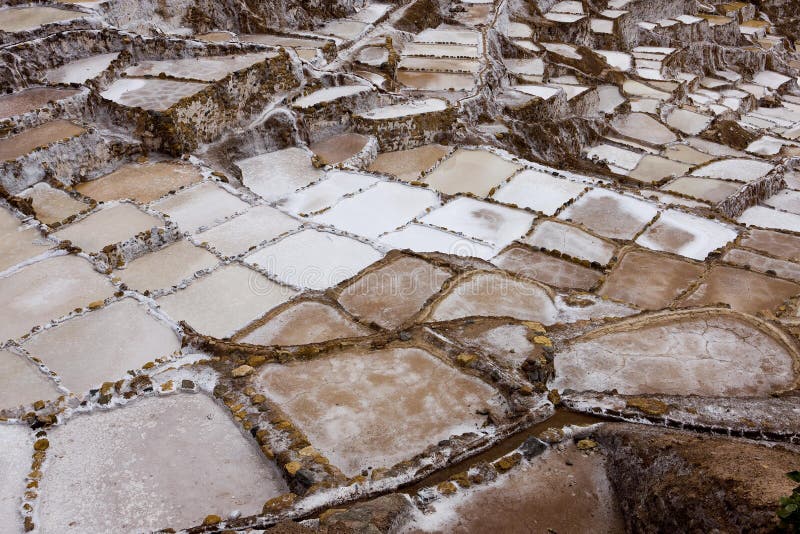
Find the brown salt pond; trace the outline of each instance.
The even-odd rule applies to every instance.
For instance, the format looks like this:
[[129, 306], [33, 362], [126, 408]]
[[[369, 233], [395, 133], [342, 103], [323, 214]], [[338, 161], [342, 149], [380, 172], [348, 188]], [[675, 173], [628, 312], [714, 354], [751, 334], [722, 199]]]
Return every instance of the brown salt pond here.
[[518, 275], [533, 279], [558, 288], [587, 290], [593, 287], [602, 277], [602, 273], [563, 259], [557, 258], [546, 253], [532, 250], [526, 247], [515, 246], [508, 249], [492, 260], [493, 263], [502, 269], [512, 272]]
[[450, 148], [437, 144], [432, 144], [410, 149], [380, 153], [368, 168], [369, 172], [385, 173], [406, 181], [412, 181], [419, 180], [422, 173], [430, 169], [450, 152]]
[[59, 9], [43, 6], [28, 7], [0, 9], [0, 31], [12, 33], [32, 30], [47, 24], [75, 19], [87, 15], [83, 12]]
[[359, 324], [334, 307], [324, 303], [307, 300], [289, 304], [275, 313], [268, 314], [268, 319], [262, 324], [253, 329], [248, 328], [245, 335], [239, 334], [233, 338], [237, 341], [247, 343], [263, 345], [299, 345], [322, 342], [341, 338], [365, 336], [374, 333], [368, 328]]
[[193, 277], [196, 272], [212, 268], [219, 264], [218, 258], [203, 248], [195, 246], [184, 239], [156, 251], [145, 254], [135, 259], [126, 265], [124, 269], [116, 271], [115, 275], [130, 288], [143, 292], [169, 288]]
[[471, 74], [432, 72], [402, 71], [397, 71], [397, 81], [402, 84], [410, 88], [430, 91], [469, 90], [475, 87], [475, 77]]
[[468, 192], [483, 197], [487, 196], [492, 189], [523, 167], [515, 163], [506, 160], [490, 152], [483, 150], [470, 150], [458, 148], [449, 158], [444, 161], [432, 172], [425, 177], [424, 181], [437, 190], [447, 194], [455, 194], [461, 192]]
[[510, 317], [521, 320], [531, 320], [549, 324], [555, 319], [557, 312], [550, 294], [540, 285], [514, 278], [504, 273], [486, 272], [476, 272], [460, 279], [445, 295], [436, 302], [428, 318], [429, 321], [446, 321], [471, 316], [483, 316]]
[[31, 355], [39, 358], [61, 378], [63, 386], [74, 392], [81, 394], [107, 381], [113, 381], [126, 376], [128, 370], [140, 368], [149, 361], [168, 356], [180, 349], [180, 340], [173, 330], [148, 313], [144, 305], [127, 298], [100, 309], [66, 321], [56, 327], [43, 331], [26, 341], [23, 346]]
[[203, 177], [198, 168], [191, 165], [169, 162], [157, 162], [141, 164], [126, 164], [115, 171], [98, 179], [76, 185], [76, 190], [89, 197], [99, 201], [107, 201], [129, 199], [144, 203], [148, 203], [158, 199], [170, 192], [187, 185], [200, 181]]
[[188, 324], [201, 333], [220, 338], [230, 336], [274, 307], [285, 302], [295, 295], [295, 291], [275, 283], [258, 273], [238, 264], [231, 264], [221, 268], [202, 278], [195, 281], [186, 288], [158, 299], [158, 304], [174, 320], [185, 320]]
[[800, 264], [793, 262], [763, 256], [747, 250], [737, 249], [730, 249], [722, 258], [724, 261], [740, 267], [744, 267], [765, 273], [771, 272], [780, 277], [792, 280], [796, 282], [800, 282]]
[[30, 199], [32, 203], [36, 218], [43, 223], [50, 225], [57, 222], [63, 221], [69, 217], [90, 209], [89, 204], [76, 199], [63, 190], [52, 187], [44, 182], [40, 182], [19, 194], [20, 197]]
[[9, 408], [14, 408], [21, 405], [29, 405], [39, 400], [48, 400], [56, 398], [61, 394], [58, 390], [54, 381], [49, 378], [32, 362], [25, 357], [6, 350], [0, 350], [0, 409]]
[[126, 241], [140, 233], [156, 228], [164, 226], [164, 222], [160, 219], [142, 211], [134, 205], [129, 203], [121, 203], [101, 209], [80, 220], [50, 235], [60, 241], [68, 240], [85, 251], [90, 252], [98, 252], [106, 246]]
[[428, 352], [418, 348], [394, 348], [367, 353], [345, 352], [316, 360], [267, 365], [250, 383], [276, 403], [308, 438], [314, 446], [347, 474], [354, 475], [365, 469], [392, 466], [421, 452], [428, 446], [453, 435], [468, 432], [480, 432], [487, 418], [476, 414], [476, 410], [501, 409], [505, 402], [490, 386], [471, 376], [465, 375]]
[[0, 140], [0, 161], [10, 161], [28, 154], [39, 147], [45, 147], [58, 141], [62, 141], [84, 133], [85, 129], [67, 120], [54, 120], [39, 126], [27, 129], [20, 133]]
[[705, 310], [695, 313], [669, 313], [629, 320], [596, 330], [572, 342], [555, 357], [555, 378], [548, 386], [561, 390], [568, 389], [580, 391], [605, 391], [614, 390], [623, 395], [655, 394], [738, 397], [761, 396], [793, 388], [797, 380], [794, 369], [797, 355], [786, 342], [778, 337], [778, 332], [759, 320], [723, 311]]
[[437, 328], [449, 338], [454, 339], [475, 350], [491, 356], [501, 363], [509, 367], [516, 368], [523, 364], [525, 360], [534, 355], [540, 350], [529, 338], [532, 331], [523, 324], [507, 323], [501, 319], [488, 319], [484, 321], [467, 321], [463, 323], [450, 326], [444, 326]]
[[20, 115], [45, 107], [49, 102], [65, 99], [78, 94], [80, 90], [45, 88], [33, 88], [11, 94], [0, 96], [0, 118], [9, 117]]
[[800, 292], [800, 285], [787, 281], [746, 270], [723, 266], [713, 266], [697, 289], [682, 299], [680, 304], [688, 306], [709, 305], [716, 303], [727, 303], [735, 310], [750, 313], [755, 313], [762, 310], [771, 310], [778, 306], [786, 299]]
[[5, 309], [3, 319], [0, 323], [0, 339], [4, 340], [21, 336], [37, 325], [41, 325], [72, 312], [76, 308], [81, 308], [95, 301], [109, 297], [113, 292], [113, 287], [107, 279], [95, 271], [89, 262], [79, 257], [69, 255], [55, 257], [34, 263], [4, 278], [0, 278], [0, 301], [4, 302]]
[[368, 136], [354, 133], [345, 133], [327, 138], [311, 145], [309, 148], [319, 159], [322, 164], [329, 165], [335, 165], [351, 158], [359, 153], [366, 145], [369, 140]]
[[373, 322], [384, 328], [391, 329], [398, 327], [420, 310], [424, 303], [433, 295], [439, 291], [444, 283], [452, 275], [447, 271], [432, 265], [418, 258], [404, 256], [393, 260], [377, 269], [369, 271], [341, 291], [338, 298], [343, 307], [357, 317], [366, 322]]
[[5, 270], [21, 262], [44, 253], [52, 246], [36, 228], [24, 228], [16, 217], [5, 209], [0, 208], [0, 272]]
[[168, 527], [185, 528], [199, 524], [211, 513], [225, 517], [237, 510], [245, 515], [259, 513], [265, 501], [288, 491], [279, 472], [240, 431], [225, 409], [203, 394], [176, 394], [171, 396], [141, 399], [125, 407], [73, 418], [49, 431], [48, 463], [43, 477], [41, 494], [37, 506], [39, 531], [43, 533], [149, 531]]
[[667, 306], [684, 291], [705, 271], [703, 266], [663, 255], [637, 250], [630, 250], [625, 253], [606, 279], [598, 294], [607, 297], [629, 303], [644, 309], [659, 309]]
[[741, 239], [740, 245], [773, 255], [773, 256], [796, 262], [800, 262], [800, 236], [796, 236], [779, 232], [769, 230], [751, 229], [748, 234]]
[[[401, 532], [405, 534], [432, 533], [466, 533], [492, 532], [505, 533], [528, 532], [540, 533], [565, 532], [601, 532], [619, 534], [625, 531], [625, 525], [605, 469], [605, 458], [598, 452], [588, 454], [580, 452], [571, 442], [560, 449], [552, 448], [530, 461], [525, 461], [513, 470], [489, 484], [461, 490], [456, 494], [432, 503], [434, 511], [429, 515], [418, 514]], [[565, 513], [566, 510], [580, 510], [580, 513]]]

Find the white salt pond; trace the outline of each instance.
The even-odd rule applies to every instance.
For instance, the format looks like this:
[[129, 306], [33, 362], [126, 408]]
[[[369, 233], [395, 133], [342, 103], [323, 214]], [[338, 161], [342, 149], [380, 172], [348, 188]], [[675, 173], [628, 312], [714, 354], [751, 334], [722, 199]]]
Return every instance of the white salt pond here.
[[96, 77], [108, 68], [111, 62], [115, 60], [119, 56], [119, 52], [114, 52], [92, 56], [72, 61], [58, 67], [49, 70], [45, 73], [45, 77], [50, 84], [82, 84]]
[[[225, 409], [203, 394], [191, 395], [177, 394], [167, 397], [145, 398], [123, 408], [75, 417], [48, 432], [50, 447], [38, 505], [39, 529], [41, 533], [150, 531], [168, 527], [185, 528], [200, 524], [210, 512], [225, 517], [236, 509], [245, 515], [259, 513], [265, 501], [288, 491], [277, 468], [262, 456], [256, 447], [243, 436]], [[198, 485], [197, 480], [208, 481]]]
[[503, 184], [491, 197], [500, 202], [511, 204], [541, 212], [547, 215], [553, 215], [567, 202], [575, 198], [583, 192], [586, 186], [581, 184], [553, 176], [544, 172], [526, 169], [514, 176], [508, 183]]
[[220, 268], [210, 274], [192, 282], [189, 286], [176, 292], [157, 299], [158, 305], [175, 321], [183, 320], [200, 333], [219, 338], [229, 337], [271, 309], [295, 296], [295, 291], [272, 281], [260, 274], [239, 264], [230, 264]]
[[213, 225], [237, 213], [243, 212], [250, 208], [248, 204], [218, 185], [212, 182], [205, 182], [198, 185], [180, 191], [151, 204], [151, 208], [165, 214], [185, 232], [194, 232], [201, 228]]
[[317, 105], [327, 103], [342, 98], [374, 91], [371, 87], [358, 85], [342, 85], [344, 86], [329, 87], [320, 89], [298, 99], [293, 102], [293, 107], [303, 109], [313, 107]]
[[418, 224], [410, 224], [399, 230], [383, 235], [380, 240], [382, 244], [398, 249], [407, 249], [417, 252], [440, 252], [465, 257], [475, 257], [483, 259], [489, 259], [497, 253], [494, 248], [474, 240], [447, 231]]
[[34, 263], [4, 278], [0, 278], [0, 298], [5, 304], [3, 319], [0, 323], [0, 339], [4, 340], [18, 337], [28, 332], [32, 327], [43, 324], [72, 312], [75, 308], [82, 308], [93, 302], [109, 297], [113, 292], [113, 287], [107, 279], [95, 271], [89, 262], [76, 256], [68, 255], [55, 257]]
[[193, 95], [206, 88], [208, 84], [202, 83], [156, 79], [124, 78], [115, 81], [104, 91], [99, 94], [104, 98], [126, 107], [139, 107], [146, 110], [159, 111], [165, 111], [184, 98]]
[[176, 78], [180, 78], [210, 82], [221, 80], [233, 72], [242, 70], [276, 56], [276, 52], [259, 52], [253, 53], [219, 56], [197, 57], [166, 60], [146, 60], [125, 69], [126, 75], [131, 77], [150, 76], [156, 77], [164, 75]]
[[408, 102], [375, 108], [365, 113], [360, 114], [361, 117], [372, 120], [384, 120], [416, 115], [445, 110], [448, 105], [446, 101], [438, 98], [430, 98], [426, 99], [410, 101]]
[[752, 206], [743, 212], [737, 219], [738, 222], [751, 226], [800, 232], [800, 215], [780, 211], [764, 206]]
[[180, 349], [180, 340], [173, 330], [148, 313], [146, 307], [133, 299], [127, 298], [102, 308], [64, 322], [32, 337], [22, 345], [25, 350], [44, 361], [51, 371], [55, 371], [62, 380], [61, 384], [75, 393], [82, 394], [106, 381], [115, 381], [126, 376], [128, 370], [139, 369], [149, 361], [168, 356]]
[[591, 190], [567, 208], [559, 215], [560, 219], [579, 223], [602, 236], [617, 239], [631, 239], [659, 212], [656, 207], [646, 202], [624, 195], [602, 189], [597, 188]]
[[486, 242], [499, 249], [525, 234], [530, 228], [535, 216], [527, 212], [495, 204], [466, 197], [460, 197], [422, 217], [421, 222], [459, 233]]
[[241, 171], [244, 185], [260, 196], [267, 200], [276, 200], [284, 196], [323, 178], [324, 172], [314, 167], [311, 162], [311, 153], [305, 149], [293, 147], [286, 149], [259, 155], [235, 162]]
[[391, 182], [379, 182], [375, 186], [353, 196], [340, 201], [330, 209], [313, 217], [316, 222], [329, 225], [348, 232], [370, 238], [376, 238], [382, 233], [396, 229], [412, 219], [425, 213], [426, 209], [440, 205], [438, 196], [434, 191]]
[[539, 223], [535, 226], [533, 232], [522, 241], [528, 244], [550, 250], [554, 250], [578, 259], [582, 259], [604, 265], [608, 264], [616, 251], [616, 246], [611, 242], [592, 235], [574, 226], [555, 221], [547, 220]]
[[325, 179], [287, 196], [278, 202], [278, 206], [285, 211], [297, 214], [309, 214], [331, 206], [344, 196], [353, 193], [364, 190], [378, 182], [377, 178], [368, 175], [347, 171], [334, 170], [327, 173]]
[[[57, 398], [61, 394], [56, 387], [56, 383], [40, 370], [36, 364], [24, 356], [13, 353], [7, 350], [0, 350], [0, 409], [13, 408], [23, 405], [29, 405], [39, 400], [49, 400]], [[4, 514], [0, 512], [0, 519]]]
[[205, 249], [193, 245], [185, 240], [181, 240], [169, 245], [156, 251], [145, 254], [135, 259], [126, 265], [124, 269], [118, 270], [113, 274], [130, 288], [141, 292], [165, 289], [178, 284], [185, 280], [192, 278], [196, 272], [214, 268], [219, 262], [218, 258]]
[[289, 236], [246, 257], [244, 261], [267, 271], [279, 280], [292, 286], [313, 289], [323, 289], [333, 286], [346, 279], [351, 277], [367, 266], [381, 258], [382, 254], [372, 247], [354, 239], [330, 233], [308, 229]]
[[101, 209], [92, 213], [88, 216], [55, 232], [51, 235], [60, 241], [70, 241], [75, 245], [88, 252], [98, 252], [106, 246], [126, 241], [140, 233], [164, 226], [163, 220], [142, 211], [134, 205], [129, 203], [119, 203]]
[[246, 212], [204, 232], [195, 235], [195, 241], [206, 243], [220, 253], [226, 256], [235, 256], [241, 254], [262, 243], [276, 238], [298, 228], [301, 222], [269, 206], [262, 205], [251, 208]]
[[691, 174], [695, 176], [705, 177], [743, 182], [749, 182], [757, 180], [768, 174], [775, 166], [765, 161], [745, 159], [725, 159], [709, 163], [695, 170]]
[[691, 215], [675, 210], [667, 210], [662, 213], [658, 220], [636, 239], [636, 243], [649, 249], [672, 252], [683, 256], [702, 261], [706, 258], [709, 253], [725, 245], [737, 237], [737, 232], [731, 228], [715, 221]]
[[0, 456], [0, 521], [9, 531], [18, 532], [24, 532], [22, 516], [19, 510], [22, 504], [21, 498], [25, 491], [26, 477], [30, 470], [33, 438], [29, 429], [22, 425], [0, 425], [0, 447], [4, 451]]

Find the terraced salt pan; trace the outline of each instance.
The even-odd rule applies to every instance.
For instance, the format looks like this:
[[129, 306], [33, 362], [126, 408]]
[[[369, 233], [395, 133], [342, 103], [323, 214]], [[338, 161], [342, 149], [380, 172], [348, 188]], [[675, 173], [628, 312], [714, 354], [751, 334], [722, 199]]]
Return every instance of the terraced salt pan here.
[[470, 150], [459, 148], [433, 171], [424, 177], [424, 181], [440, 192], [448, 194], [454, 194], [467, 192], [483, 197], [488, 196], [491, 190], [522, 168], [520, 165], [506, 160], [490, 152], [483, 150]]
[[548, 52], [575, 60], [581, 60], [583, 59], [575, 47], [569, 44], [552, 42], [542, 42], [541, 44]]
[[520, 280], [501, 273], [485, 272], [478, 272], [461, 280], [453, 287], [435, 305], [428, 321], [445, 321], [472, 316], [485, 316], [510, 317], [521, 320], [530, 320], [551, 324], [556, 316], [557, 311], [549, 294], [544, 288], [537, 284]]
[[[61, 394], [58, 390], [54, 381], [49, 378], [26, 358], [6, 350], [0, 350], [0, 410], [7, 408], [13, 408], [23, 405], [29, 405], [39, 400], [49, 400], [57, 398]], [[4, 515], [0, 511], [0, 519]]]
[[713, 119], [712, 117], [680, 108], [676, 108], [673, 112], [668, 115], [666, 121], [668, 125], [678, 130], [687, 135], [697, 135], [706, 129]]
[[716, 204], [723, 201], [743, 187], [738, 183], [708, 178], [701, 178], [688, 176], [678, 178], [663, 186], [662, 189], [689, 196]]
[[439, 208], [422, 217], [422, 222], [484, 241], [499, 249], [525, 234], [530, 228], [535, 216], [523, 211], [495, 204], [466, 197], [459, 197]]
[[558, 389], [601, 391], [615, 390], [623, 395], [656, 394], [748, 397], [765, 395], [790, 388], [795, 384], [794, 357], [783, 343], [745, 319], [732, 315], [713, 314], [701, 317], [663, 316], [652, 323], [638, 327], [625, 323], [596, 331], [574, 342], [555, 357], [556, 376], [549, 386]]
[[589, 290], [595, 286], [602, 276], [601, 272], [577, 264], [542, 252], [530, 250], [526, 247], [515, 246], [508, 249], [491, 261], [500, 268], [521, 276], [544, 283], [557, 288]]
[[371, 24], [376, 22], [388, 12], [392, 8], [391, 4], [381, 3], [371, 3], [363, 7], [350, 17], [350, 18], [354, 20]]
[[681, 144], [677, 144], [666, 148], [663, 153], [664, 156], [675, 161], [677, 161], [694, 165], [705, 163], [713, 159], [713, 156], [695, 149], [689, 146]]
[[17, 264], [43, 253], [53, 245], [35, 228], [28, 228], [20, 224], [20, 221], [5, 209], [0, 207], [0, 273]]
[[9, 531], [20, 532], [24, 531], [22, 516], [19, 509], [22, 504], [21, 498], [25, 491], [26, 477], [30, 469], [33, 439], [28, 428], [22, 425], [0, 425], [0, 447], [4, 451], [0, 458], [0, 521]]
[[752, 81], [756, 84], [775, 90], [779, 88], [791, 80], [789, 77], [773, 71], [765, 70], [754, 75]]
[[488, 259], [494, 256], [496, 252], [494, 248], [471, 239], [446, 231], [419, 224], [410, 224], [399, 230], [383, 235], [379, 241], [383, 244], [396, 249], [407, 249], [417, 252], [440, 252], [465, 257], [475, 257], [483, 259]]
[[709, 219], [698, 217], [674, 210], [667, 210], [662, 213], [658, 220], [636, 239], [636, 243], [650, 249], [670, 252], [701, 261], [705, 259], [709, 253], [725, 245], [737, 237], [737, 232], [729, 227]]
[[51, 234], [51, 236], [60, 241], [70, 241], [76, 246], [88, 252], [98, 252], [108, 245], [124, 242], [140, 233], [156, 228], [165, 226], [162, 220], [142, 211], [132, 204], [128, 203], [121, 203], [99, 209], [88, 216]]
[[44, 182], [40, 182], [19, 194], [18, 196], [31, 200], [35, 215], [38, 220], [49, 225], [60, 221], [89, 209], [89, 205], [73, 198], [69, 194], [62, 190], [54, 188]]
[[48, 122], [36, 127], [25, 129], [21, 133], [0, 139], [0, 162], [13, 160], [26, 155], [38, 148], [48, 146], [54, 143], [74, 137], [84, 133], [85, 129], [69, 121], [60, 119]]
[[370, 246], [350, 238], [330, 233], [309, 229], [289, 236], [246, 257], [244, 261], [267, 271], [281, 281], [296, 287], [303, 287], [311, 289], [325, 289], [351, 277], [367, 266], [381, 258], [382, 254]]
[[559, 215], [559, 219], [580, 223], [599, 235], [616, 239], [632, 239], [658, 212], [657, 208], [648, 203], [623, 195], [602, 189], [597, 188], [591, 190], [567, 208]]
[[107, 69], [111, 63], [119, 56], [119, 52], [109, 53], [96, 55], [69, 62], [61, 66], [46, 71], [45, 78], [50, 84], [82, 84], [87, 81], [95, 78]]
[[475, 81], [472, 74], [446, 73], [435, 72], [397, 71], [397, 81], [411, 89], [423, 91], [465, 91], [473, 89], [475, 85]]
[[597, 92], [599, 99], [598, 109], [604, 113], [611, 114], [622, 104], [626, 102], [626, 100], [621, 94], [618, 88], [612, 85], [600, 85], [595, 88]]
[[472, 30], [465, 30], [454, 28], [446, 28], [442, 27], [434, 29], [426, 29], [416, 35], [415, 42], [442, 43], [458, 44], [465, 45], [478, 46], [480, 43], [480, 33]]
[[74, 96], [81, 91], [70, 89], [38, 88], [32, 88], [9, 94], [0, 96], [0, 118], [10, 117], [24, 114], [45, 107], [49, 102], [62, 100]]
[[620, 148], [616, 146], [608, 144], [601, 144], [591, 148], [585, 155], [589, 159], [607, 163], [612, 170], [622, 174], [626, 174], [637, 166], [643, 157], [643, 154]]
[[432, 296], [439, 291], [444, 283], [452, 275], [448, 271], [430, 264], [418, 258], [403, 256], [375, 270], [371, 270], [343, 289], [338, 298], [343, 307], [353, 315], [366, 322], [372, 322], [384, 328], [393, 329], [398, 327], [420, 310], [425, 302]]
[[71, 20], [86, 16], [84, 13], [43, 6], [35, 6], [31, 7], [11, 8], [0, 9], [0, 31], [11, 33], [32, 30], [44, 25], [59, 22]]
[[[194, 395], [179, 394], [165, 397], [145, 398], [123, 408], [72, 418], [65, 424], [49, 431], [48, 463], [37, 508], [40, 532], [96, 532], [149, 531], [168, 527], [185, 528], [200, 524], [209, 512], [225, 517], [236, 509], [245, 515], [259, 513], [264, 501], [288, 491], [279, 473], [240, 432], [225, 410], [203, 394]], [[197, 485], [195, 477], [210, 482]]]
[[268, 201], [277, 200], [324, 177], [324, 172], [314, 167], [311, 162], [311, 154], [303, 149], [294, 147], [237, 161], [236, 164], [241, 171], [243, 184]]
[[769, 173], [775, 167], [771, 164], [760, 160], [738, 159], [727, 159], [710, 163], [695, 170], [691, 173], [694, 176], [706, 177], [743, 182], [749, 182], [760, 179]]
[[640, 82], [633, 80], [626, 80], [622, 86], [623, 92], [631, 96], [648, 98], [663, 101], [669, 100], [671, 98], [671, 94]]
[[640, 161], [636, 167], [627, 175], [644, 183], [656, 183], [670, 177], [680, 176], [689, 171], [690, 165], [678, 162], [650, 154], [646, 154]]
[[278, 202], [278, 206], [285, 211], [297, 214], [306, 214], [313, 213], [333, 205], [343, 196], [363, 190], [377, 183], [377, 178], [355, 172], [334, 170], [327, 173], [325, 179], [295, 193], [289, 195]]
[[416, 115], [445, 110], [448, 105], [446, 101], [438, 98], [427, 98], [429, 99], [415, 100], [403, 103], [375, 108], [368, 112], [360, 114], [363, 118], [374, 120], [384, 120]]
[[641, 141], [653, 145], [663, 145], [677, 140], [676, 135], [657, 120], [644, 113], [631, 113], [626, 115], [617, 117], [612, 123], [612, 127], [620, 134], [635, 140]]
[[209, 86], [203, 83], [155, 79], [123, 78], [113, 82], [107, 89], [99, 94], [104, 98], [126, 107], [137, 107], [153, 111], [165, 111], [177, 103], [182, 99], [195, 94]]
[[193, 187], [182, 190], [173, 195], [164, 198], [151, 204], [151, 208], [165, 214], [185, 232], [193, 232], [221, 221], [228, 217], [248, 209], [249, 205], [213, 182], [205, 182]]
[[[460, 489], [456, 495], [435, 501], [431, 515], [418, 514], [404, 531], [419, 534], [429, 532], [463, 534], [478, 532], [572, 532], [595, 532], [618, 533], [625, 531], [624, 522], [607, 475], [602, 455], [581, 453], [572, 442], [547, 451], [530, 462], [525, 462], [493, 482], [468, 489]], [[570, 505], [580, 509], [582, 513], [562, 513]]]
[[260, 244], [278, 237], [298, 228], [301, 222], [272, 207], [263, 205], [254, 207], [246, 212], [204, 232], [195, 235], [195, 241], [207, 243], [218, 252], [226, 256], [236, 256]]
[[325, 342], [333, 339], [364, 336], [373, 333], [370, 329], [359, 324], [334, 307], [323, 303], [312, 301], [300, 301], [289, 305], [270, 318], [262, 325], [243, 336], [237, 337], [237, 341], [254, 344], [265, 345], [278, 345], [283, 346]]
[[346, 40], [354, 40], [363, 34], [368, 27], [366, 23], [353, 20], [341, 19], [330, 21], [317, 31], [319, 34], [333, 36]]
[[536, 225], [532, 233], [523, 240], [526, 244], [551, 250], [556, 250], [572, 257], [598, 263], [602, 265], [607, 265], [616, 252], [616, 246], [611, 242], [599, 238], [570, 225], [564, 224], [554, 221], [542, 221]]
[[452, 435], [479, 430], [486, 419], [475, 412], [502, 406], [503, 402], [492, 388], [476, 378], [462, 374], [421, 348], [396, 348], [366, 353], [346, 352], [329, 357], [280, 365], [267, 365], [251, 383], [277, 404], [309, 439], [313, 445], [349, 476], [368, 468], [388, 467], [419, 453], [426, 447]]
[[760, 206], [752, 206], [743, 212], [737, 219], [738, 222], [751, 226], [800, 232], [800, 215], [778, 211], [768, 207]]
[[194, 166], [175, 162], [157, 162], [141, 164], [126, 164], [111, 173], [91, 181], [78, 183], [75, 189], [84, 195], [99, 201], [105, 202], [114, 200], [129, 199], [144, 203], [148, 203], [158, 199], [170, 192], [187, 185], [200, 181], [203, 177], [198, 168]]
[[542, 76], [544, 73], [544, 61], [540, 58], [529, 59], [525, 58], [522, 59], [506, 58], [503, 61], [509, 71], [513, 74], [531, 76]]
[[439, 205], [438, 195], [432, 191], [391, 182], [379, 182], [375, 186], [353, 196], [340, 201], [330, 209], [313, 217], [316, 222], [333, 226], [341, 230], [373, 239], [385, 232], [396, 229], [423, 213], [429, 208]]
[[158, 306], [176, 321], [183, 320], [200, 333], [219, 338], [229, 337], [271, 309], [295, 296], [296, 291], [278, 284], [243, 266], [234, 263], [220, 268], [203, 278], [196, 280], [184, 289], [157, 299]]
[[480, 69], [480, 64], [477, 60], [456, 58], [432, 58], [407, 56], [402, 58], [399, 64], [400, 69], [418, 71], [453, 72], [470, 73], [475, 73]]
[[599, 295], [630, 303], [642, 309], [660, 309], [668, 306], [696, 280], [701, 276], [705, 269], [700, 265], [641, 250], [632, 250], [625, 253], [611, 272], [598, 292]]
[[512, 178], [509, 182], [501, 186], [491, 197], [498, 201], [541, 212], [547, 215], [553, 215], [567, 202], [575, 198], [584, 191], [584, 185], [555, 177], [540, 171], [525, 169]]
[[367, 170], [373, 172], [388, 174], [405, 181], [412, 181], [419, 180], [422, 173], [428, 170], [449, 153], [450, 149], [442, 145], [430, 144], [410, 149], [391, 152], [380, 153], [375, 160], [371, 163]]
[[145, 60], [125, 70], [126, 75], [135, 77], [144, 76], [155, 76], [165, 75], [175, 78], [181, 78], [211, 82], [221, 80], [233, 72], [245, 69], [265, 60], [276, 56], [276, 52], [260, 52], [253, 53], [219, 56], [198, 57], [164, 60]]
[[633, 61], [630, 54], [624, 52], [609, 50], [594, 50], [594, 52], [602, 56], [611, 67], [624, 72], [629, 71], [632, 67]]
[[218, 258], [201, 247], [197, 247], [184, 240], [180, 240], [175, 243], [153, 252], [145, 254], [133, 260], [123, 269], [115, 271], [115, 276], [120, 278], [122, 282], [131, 288], [141, 292], [166, 289], [192, 277], [196, 272], [214, 268], [219, 262]]
[[743, 236], [740, 242], [740, 246], [745, 246], [777, 257], [800, 263], [800, 237], [778, 232], [768, 230], [750, 229], [747, 235]]
[[518, 368], [530, 357], [542, 350], [529, 340], [528, 336], [532, 331], [525, 326], [518, 324], [504, 324], [488, 327], [480, 323], [474, 322], [468, 324], [456, 325], [450, 328], [442, 328], [448, 337], [453, 338], [475, 350], [491, 355], [494, 359], [511, 368]]
[[387, 48], [376, 46], [369, 46], [371, 47], [366, 47], [360, 50], [357, 56], [357, 61], [361, 63], [376, 67], [379, 67], [388, 61], [389, 55]]
[[413, 42], [406, 44], [402, 51], [404, 56], [450, 57], [475, 58], [479, 57], [478, 46], [447, 44], [439, 44], [419, 43]]
[[736, 249], [732, 249], [725, 253], [722, 259], [727, 262], [740, 267], [745, 267], [763, 273], [770, 271], [774, 272], [777, 276], [797, 282], [800, 282], [800, 264], [794, 262], [771, 258], [754, 253], [746, 250]]
[[765, 205], [784, 211], [798, 215], [800, 215], [800, 191], [783, 190], [764, 200]]
[[368, 136], [355, 133], [344, 133], [331, 136], [313, 144], [309, 148], [315, 155], [321, 164], [326, 165], [336, 165], [346, 161], [362, 152], [370, 141], [370, 137]]
[[42, 324], [67, 314], [73, 310], [110, 296], [113, 291], [111, 284], [102, 276], [94, 270], [88, 262], [76, 256], [59, 256], [32, 264], [4, 278], [0, 278], [0, 300], [6, 303], [3, 319], [0, 323], [0, 339], [16, 338], [28, 332], [33, 326]]
[[358, 85], [342, 85], [344, 86], [329, 87], [318, 90], [311, 93], [298, 99], [293, 102], [293, 107], [303, 109], [313, 107], [317, 105], [333, 101], [341, 98], [369, 92], [373, 90], [371, 87]]
[[746, 270], [716, 265], [710, 269], [697, 289], [682, 299], [680, 304], [688, 306], [711, 305], [718, 303], [725, 303], [730, 305], [733, 310], [754, 314], [760, 311], [773, 309], [782, 304], [786, 298], [800, 293], [800, 285]]
[[26, 341], [23, 346], [30, 354], [41, 359], [51, 371], [55, 371], [61, 379], [61, 384], [73, 392], [81, 394], [102, 383], [125, 377], [128, 370], [140, 368], [149, 361], [168, 356], [180, 349], [180, 340], [170, 327], [162, 323], [147, 312], [147, 308], [133, 299], [127, 298], [102, 308], [64, 322], [53, 328], [45, 330]]

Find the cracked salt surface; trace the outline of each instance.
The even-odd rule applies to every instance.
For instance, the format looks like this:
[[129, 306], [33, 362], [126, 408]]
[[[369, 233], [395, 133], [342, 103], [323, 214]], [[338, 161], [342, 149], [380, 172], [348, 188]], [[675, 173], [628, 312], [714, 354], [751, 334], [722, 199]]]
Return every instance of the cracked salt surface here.
[[580, 391], [608, 391], [614, 389], [623, 395], [661, 394], [717, 396], [762, 396], [796, 386], [797, 377], [793, 369], [797, 356], [762, 327], [755, 327], [750, 320], [734, 315], [711, 314], [704, 317], [671, 317], [667, 314], [641, 326], [637, 325], [637, 320], [602, 329], [570, 343], [566, 349], [559, 352], [555, 359], [556, 376], [549, 386], [560, 390], [569, 389]]

